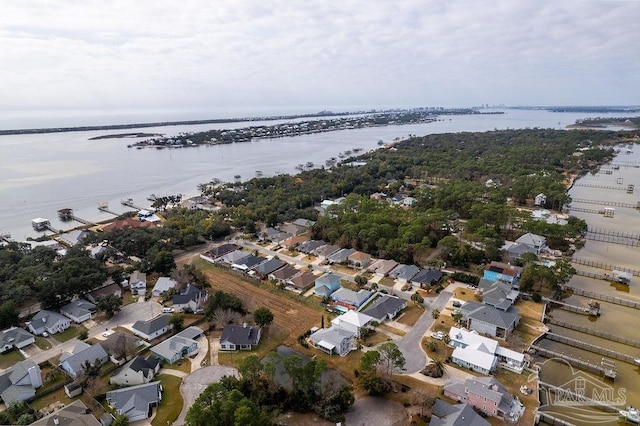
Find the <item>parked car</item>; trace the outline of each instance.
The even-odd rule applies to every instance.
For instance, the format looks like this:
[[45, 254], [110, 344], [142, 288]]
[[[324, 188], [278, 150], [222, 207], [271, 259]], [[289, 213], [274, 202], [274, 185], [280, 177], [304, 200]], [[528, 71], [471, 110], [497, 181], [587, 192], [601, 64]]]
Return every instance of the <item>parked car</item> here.
[[439, 332], [435, 332], [431, 333], [431, 337], [437, 340], [441, 340], [444, 339], [445, 334], [441, 331], [437, 331]]
[[453, 301], [452, 306], [458, 308], [462, 306], [462, 303], [461, 302], [456, 300], [457, 301]]

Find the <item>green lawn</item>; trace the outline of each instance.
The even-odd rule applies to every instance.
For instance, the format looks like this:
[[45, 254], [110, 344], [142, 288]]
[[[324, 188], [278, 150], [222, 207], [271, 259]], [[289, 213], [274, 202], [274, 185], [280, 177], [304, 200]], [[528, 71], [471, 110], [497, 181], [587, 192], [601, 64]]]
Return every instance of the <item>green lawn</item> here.
[[254, 355], [261, 359], [268, 353], [274, 351], [279, 345], [283, 344], [287, 336], [286, 334], [281, 332], [279, 333], [274, 332], [275, 328], [272, 326], [268, 329], [263, 330], [260, 341], [257, 347], [250, 351], [220, 351], [218, 355], [218, 360], [221, 365], [225, 365], [237, 367], [241, 364], [244, 359], [252, 355]]
[[171, 375], [160, 374], [156, 378], [160, 380], [164, 391], [163, 393], [164, 397], [161, 401], [157, 409], [157, 412], [151, 424], [155, 426], [165, 426], [174, 422], [181, 412], [183, 405], [183, 400], [179, 390], [182, 379]]
[[81, 332], [86, 330], [85, 326], [79, 325], [72, 325], [61, 333], [54, 334], [54, 338], [59, 342], [62, 343], [72, 339], [78, 336]]
[[0, 354], [0, 369], [6, 369], [11, 367], [24, 359], [20, 353], [16, 350], [11, 350], [3, 354]]
[[191, 374], [191, 360], [187, 359], [181, 359], [172, 364], [165, 364], [164, 363], [163, 368], [167, 369], [171, 369], [181, 371], [187, 374]]
[[52, 346], [50, 342], [45, 338], [38, 336], [36, 336], [35, 341], [35, 345], [39, 348], [43, 350], [46, 350], [51, 349]]

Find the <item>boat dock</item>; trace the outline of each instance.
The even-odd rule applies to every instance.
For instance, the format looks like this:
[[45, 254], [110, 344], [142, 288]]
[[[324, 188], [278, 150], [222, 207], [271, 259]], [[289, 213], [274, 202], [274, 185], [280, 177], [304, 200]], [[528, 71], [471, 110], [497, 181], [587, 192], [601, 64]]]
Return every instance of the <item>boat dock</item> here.
[[579, 187], [586, 187], [598, 189], [615, 190], [627, 190], [627, 188], [619, 186], [612, 186], [593, 184], [585, 183], [581, 183], [579, 184], [574, 184], [574, 186]]
[[629, 299], [620, 298], [615, 296], [609, 296], [602, 294], [589, 291], [578, 288], [573, 287], [565, 286], [565, 288], [569, 289], [576, 295], [587, 297], [618, 305], [640, 310], [640, 303]]
[[560, 301], [547, 298], [543, 298], [544, 301], [550, 304], [554, 304], [558, 305], [562, 309], [571, 312], [583, 315], [594, 316], [600, 316], [600, 307], [599, 303], [592, 301], [590, 302], [588, 307], [583, 307], [575, 305]]
[[572, 202], [580, 203], [585, 204], [593, 204], [606, 206], [617, 207], [627, 208], [640, 209], [640, 202], [634, 203], [636, 204], [630, 203], [626, 203], [610, 201], [602, 201], [586, 199], [578, 198], [572, 198]]
[[587, 259], [577, 258], [573, 257], [569, 262], [574, 263], [581, 265], [602, 269], [609, 271], [613, 271], [613, 270], [631, 273], [634, 276], [640, 276], [640, 270], [636, 270], [628, 268], [608, 264]]
[[129, 199], [122, 199], [121, 202], [122, 205], [132, 208], [136, 210], [143, 210], [143, 208], [138, 206], [134, 204], [134, 202], [132, 198], [127, 198]]
[[109, 211], [108, 202], [104, 201], [105, 202], [100, 202], [97, 207], [99, 211], [105, 212], [111, 214], [115, 216], [119, 216], [120, 215], [116, 213], [110, 210]]
[[631, 364], [636, 364], [635, 357], [628, 355], [602, 347], [571, 338], [550, 332], [547, 332], [544, 337], [549, 340], [591, 352]]
[[608, 361], [603, 358], [600, 365], [595, 364], [548, 349], [535, 345], [531, 345], [531, 349], [536, 353], [543, 357], [560, 359], [575, 367], [578, 367], [588, 371], [600, 374], [608, 378], [615, 379], [617, 373], [615, 367], [615, 363]]
[[586, 327], [572, 323], [559, 320], [552, 318], [548, 318], [549, 324], [576, 331], [597, 337], [604, 339], [609, 340], [627, 345], [636, 348], [640, 348], [640, 341], [637, 341], [620, 337], [615, 335], [598, 331], [591, 328]]
[[[576, 393], [571, 390], [556, 386], [543, 381], [538, 381], [539, 390], [543, 390], [560, 395], [565, 399], [569, 399], [572, 401], [581, 401], [585, 403], [584, 405], [595, 406], [600, 408], [605, 411], [618, 414], [620, 409], [603, 401], [596, 400], [588, 397], [583, 394]], [[572, 424], [567, 422], [563, 424]], [[554, 424], [561, 424], [559, 423], [551, 423]]]

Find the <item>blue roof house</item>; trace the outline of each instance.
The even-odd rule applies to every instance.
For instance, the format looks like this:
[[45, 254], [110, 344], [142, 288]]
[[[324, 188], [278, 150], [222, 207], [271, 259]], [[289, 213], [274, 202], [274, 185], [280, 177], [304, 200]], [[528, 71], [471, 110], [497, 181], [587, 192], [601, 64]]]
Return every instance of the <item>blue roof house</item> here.
[[341, 281], [340, 276], [334, 273], [327, 273], [315, 279], [315, 283], [314, 294], [315, 294], [321, 297], [328, 297], [335, 291], [341, 287], [340, 283]]

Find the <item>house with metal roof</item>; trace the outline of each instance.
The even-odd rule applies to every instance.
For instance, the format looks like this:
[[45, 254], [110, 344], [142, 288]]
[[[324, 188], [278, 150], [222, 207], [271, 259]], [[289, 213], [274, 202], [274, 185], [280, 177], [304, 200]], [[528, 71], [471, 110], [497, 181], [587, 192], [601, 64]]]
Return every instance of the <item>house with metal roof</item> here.
[[387, 294], [383, 294], [374, 301], [370, 307], [363, 311], [363, 313], [372, 317], [378, 322], [382, 322], [388, 319], [392, 319], [396, 317], [402, 309], [406, 308], [407, 304], [406, 300], [393, 296]]
[[177, 285], [176, 281], [168, 277], [159, 277], [157, 281], [152, 290], [152, 297], [159, 297], [163, 293], [172, 289], [175, 289]]
[[80, 399], [78, 399], [56, 411], [30, 424], [33, 426], [57, 426], [61, 425], [68, 426], [104, 426], [104, 424], [97, 420], [90, 412], [90, 411]]
[[151, 352], [157, 357], [165, 362], [172, 364], [183, 358], [193, 356], [197, 354], [199, 349], [197, 339], [205, 333], [199, 327], [191, 326], [151, 348]]
[[9, 327], [11, 328], [1, 331], [0, 332], [0, 353], [6, 352], [14, 348], [19, 349], [24, 347], [30, 344], [35, 343], [35, 336], [29, 332], [21, 328], [13, 327]]
[[490, 426], [491, 424], [480, 416], [469, 404], [463, 403], [453, 405], [446, 402], [446, 401], [437, 398], [433, 407], [432, 408], [432, 417], [429, 426]]
[[71, 352], [62, 352], [59, 366], [71, 376], [74, 378], [78, 377], [83, 371], [83, 364], [88, 363], [95, 366], [97, 362], [100, 366], [109, 360], [109, 356], [102, 346], [98, 343], [91, 345], [84, 342], [78, 342]]
[[148, 341], [158, 337], [170, 331], [172, 327], [169, 321], [171, 315], [163, 314], [146, 321], [139, 320], [135, 322], [131, 328], [134, 334], [135, 335], [143, 338]]
[[38, 365], [28, 359], [17, 363], [14, 366], [0, 374], [0, 397], [7, 407], [15, 402], [25, 401], [35, 396], [35, 389], [39, 388], [43, 384], [41, 375], [41, 371]]
[[226, 325], [223, 330], [220, 340], [220, 350], [250, 350], [259, 343], [261, 335], [261, 330], [259, 327], [255, 327], [244, 324], [242, 325]]
[[330, 298], [335, 302], [336, 306], [346, 308], [343, 310], [357, 309], [368, 301], [373, 294], [371, 291], [364, 289], [359, 290], [357, 292], [341, 286], [338, 290], [331, 294]]
[[106, 402], [120, 415], [124, 415], [132, 422], [149, 418], [152, 414], [153, 407], [157, 407], [162, 398], [163, 389], [159, 381], [133, 386], [112, 391], [106, 393]]
[[333, 292], [339, 289], [341, 285], [341, 278], [339, 275], [331, 272], [324, 274], [316, 279], [315, 282], [314, 294], [315, 294], [321, 297], [326, 297], [330, 296]]
[[30, 332], [36, 335], [43, 335], [43, 333], [53, 334], [61, 332], [67, 329], [70, 325], [70, 319], [58, 313], [46, 310], [40, 310], [28, 323], [28, 328]]
[[374, 318], [370, 316], [354, 310], [350, 310], [330, 321], [335, 326], [340, 327], [346, 330], [350, 331], [354, 333], [356, 337], [360, 337], [361, 330], [369, 326], [374, 320]]
[[115, 372], [109, 379], [109, 383], [126, 386], [137, 385], [150, 382], [158, 372], [161, 366], [160, 361], [157, 357], [151, 355], [146, 357], [136, 356]]
[[64, 315], [71, 319], [76, 323], [81, 323], [90, 319], [95, 314], [97, 309], [95, 304], [85, 300], [81, 299], [77, 299], [60, 308], [60, 312]]

